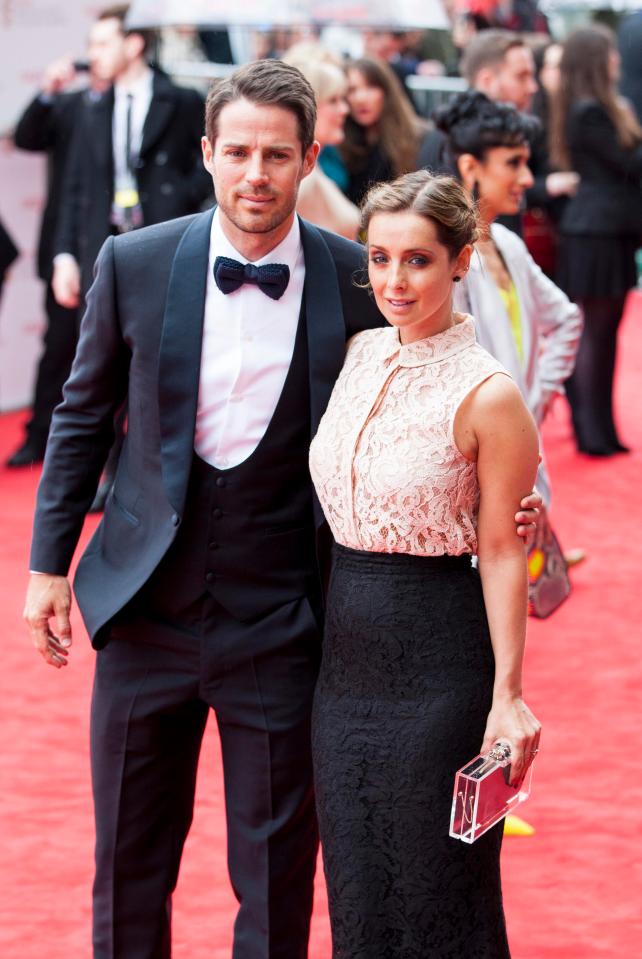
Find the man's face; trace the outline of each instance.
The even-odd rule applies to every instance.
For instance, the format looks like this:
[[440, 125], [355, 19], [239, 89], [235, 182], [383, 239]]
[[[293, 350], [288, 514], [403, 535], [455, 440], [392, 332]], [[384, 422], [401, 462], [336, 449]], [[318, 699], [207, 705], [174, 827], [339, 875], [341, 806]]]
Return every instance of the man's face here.
[[100, 82], [108, 84], [113, 83], [128, 65], [128, 42], [122, 30], [120, 21], [116, 18], [97, 21], [90, 29], [88, 47], [88, 56], [90, 64], [91, 74]]
[[508, 50], [500, 66], [496, 68], [488, 91], [484, 90], [491, 99], [512, 104], [520, 111], [528, 111], [533, 97], [537, 90], [534, 59], [530, 50], [524, 46], [518, 46]]
[[319, 148], [315, 141], [303, 156], [297, 118], [291, 111], [277, 106], [257, 104], [241, 98], [224, 106], [219, 115], [217, 135], [213, 145], [206, 136], [202, 141], [204, 165], [212, 175], [219, 209], [236, 229], [244, 233], [269, 233], [278, 229], [294, 213], [300, 181], [313, 170]]

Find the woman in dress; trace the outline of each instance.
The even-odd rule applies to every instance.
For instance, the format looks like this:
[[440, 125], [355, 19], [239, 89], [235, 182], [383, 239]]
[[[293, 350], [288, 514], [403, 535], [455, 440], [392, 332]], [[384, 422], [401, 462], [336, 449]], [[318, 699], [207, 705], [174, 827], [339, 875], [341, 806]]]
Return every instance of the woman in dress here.
[[575, 31], [566, 41], [560, 67], [562, 80], [553, 101], [551, 132], [551, 159], [558, 169], [575, 169], [581, 178], [577, 193], [568, 201], [560, 221], [559, 285], [584, 309], [584, 328], [574, 373], [567, 386], [578, 450], [593, 456], [606, 457], [629, 450], [620, 439], [614, 420], [612, 399], [618, 330], [627, 293], [636, 283], [635, 254], [642, 232], [642, 130], [629, 104], [618, 96], [619, 57], [612, 34], [604, 26], [593, 26]]
[[[475, 317], [478, 342], [502, 363], [518, 386], [536, 422], [540, 426], [555, 397], [564, 393], [564, 384], [572, 372], [582, 328], [581, 310], [542, 272], [517, 234], [494, 222], [499, 215], [514, 215], [519, 212], [525, 192], [534, 182], [528, 165], [534, 121], [510, 105], [491, 101], [482, 93], [470, 91], [459, 95], [435, 114], [436, 125], [447, 135], [449, 150], [455, 159], [460, 178], [469, 195], [477, 198], [479, 213], [479, 236], [469, 272], [455, 293], [455, 307], [470, 311]], [[538, 472], [537, 487], [546, 505], [550, 505], [550, 483], [543, 461]]]
[[[540, 726], [522, 699], [522, 664], [527, 606], [525, 550], [512, 524], [516, 505], [533, 484], [538, 458], [537, 430], [516, 386], [495, 359], [476, 343], [473, 317], [453, 312], [453, 285], [466, 273], [477, 232], [474, 206], [457, 181], [420, 171], [372, 189], [361, 212], [368, 245], [368, 275], [376, 303], [392, 327], [358, 334], [349, 344], [345, 363], [310, 451], [311, 475], [337, 544], [329, 590], [323, 657], [313, 715], [313, 750], [318, 811], [330, 905], [334, 959], [504, 959], [509, 956], [502, 905], [499, 865], [502, 826], [493, 828], [470, 847], [448, 837], [455, 770], [500, 739], [511, 743], [513, 783], [522, 778], [538, 747]], [[478, 572], [470, 563], [478, 555]]]
[[420, 142], [426, 131], [425, 125], [415, 113], [397, 77], [387, 64], [373, 58], [366, 57], [347, 63], [348, 88], [347, 95], [350, 112], [345, 124], [345, 138], [339, 149], [349, 176], [347, 195], [353, 203], [360, 204], [367, 190], [376, 182], [389, 181], [402, 174], [416, 169]]

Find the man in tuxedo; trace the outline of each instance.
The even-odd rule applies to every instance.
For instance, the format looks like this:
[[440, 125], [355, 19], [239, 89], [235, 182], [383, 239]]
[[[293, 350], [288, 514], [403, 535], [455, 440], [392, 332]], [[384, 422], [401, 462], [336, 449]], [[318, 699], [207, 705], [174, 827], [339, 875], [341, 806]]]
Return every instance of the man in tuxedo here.
[[297, 69], [275, 61], [259, 61], [237, 70], [208, 95], [202, 157], [214, 180], [218, 209], [106, 240], [99, 258], [72, 373], [54, 420], [37, 505], [25, 615], [40, 654], [56, 668], [68, 662], [70, 589], [65, 576], [110, 443], [114, 408], [128, 398], [129, 428], [103, 520], [80, 562], [73, 586], [98, 657], [92, 707], [92, 765], [97, 828], [94, 943], [95, 959], [167, 959], [170, 953], [171, 898], [191, 817], [199, 748], [209, 708], [215, 710], [221, 740], [227, 813], [229, 872], [239, 904], [234, 937], [233, 959], [305, 959], [317, 847], [309, 740], [311, 701], [317, 674], [329, 534], [309, 479], [307, 451], [343, 361], [348, 336], [383, 322], [369, 295], [352, 280], [365, 264], [361, 247], [296, 218], [297, 187], [315, 164], [319, 146], [313, 139], [316, 116], [313, 90]]

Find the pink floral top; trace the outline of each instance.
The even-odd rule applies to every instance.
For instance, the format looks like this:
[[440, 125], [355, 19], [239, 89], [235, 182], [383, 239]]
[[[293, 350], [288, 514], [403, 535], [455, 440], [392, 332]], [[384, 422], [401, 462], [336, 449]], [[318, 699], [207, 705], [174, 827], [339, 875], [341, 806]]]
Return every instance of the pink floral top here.
[[462, 314], [455, 325], [440, 334], [402, 346], [396, 328], [369, 330], [356, 335], [349, 343], [345, 363], [310, 449], [310, 469], [317, 493], [336, 541], [345, 546], [365, 551], [427, 555], [476, 553], [476, 528], [479, 500], [476, 464], [466, 459], [454, 444], [453, 423], [461, 402], [476, 386], [495, 373], [506, 373], [502, 365], [476, 343], [474, 319]]

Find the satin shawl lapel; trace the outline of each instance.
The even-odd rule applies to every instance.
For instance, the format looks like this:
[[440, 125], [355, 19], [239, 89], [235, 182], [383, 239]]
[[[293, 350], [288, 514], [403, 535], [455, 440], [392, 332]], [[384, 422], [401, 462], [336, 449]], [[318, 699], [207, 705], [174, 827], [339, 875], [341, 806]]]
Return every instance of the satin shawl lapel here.
[[85, 106], [87, 118], [87, 133], [90, 147], [94, 155], [94, 161], [99, 169], [108, 169], [110, 180], [109, 189], [112, 190], [113, 170], [113, 149], [112, 128], [114, 104], [114, 93], [113, 87], [97, 101], [87, 100]]
[[168, 288], [159, 359], [159, 399], [163, 482], [170, 502], [178, 512], [182, 513], [193, 452], [195, 423], [197, 409], [210, 234], [213, 211], [197, 216], [183, 235], [174, 257]]
[[[301, 220], [300, 224], [305, 263], [304, 297], [308, 344], [311, 411], [311, 437], [316, 434], [320, 420], [326, 408], [335, 382], [343, 365], [345, 354], [346, 333], [342, 302], [335, 263], [322, 235], [313, 225]], [[324, 521], [322, 510], [315, 495], [314, 509], [317, 526]]]
[[158, 141], [170, 123], [176, 107], [176, 95], [171, 85], [159, 77], [155, 76], [153, 84], [153, 94], [144, 124], [140, 152], [140, 156], [145, 156]]

